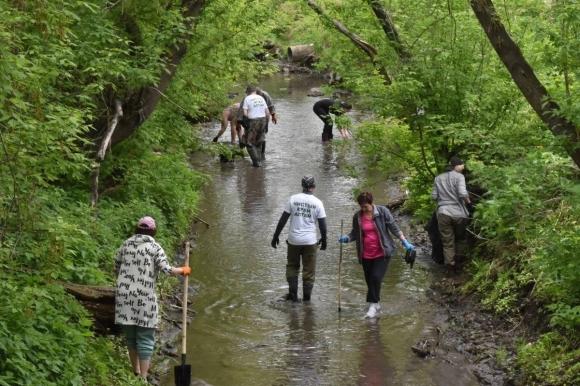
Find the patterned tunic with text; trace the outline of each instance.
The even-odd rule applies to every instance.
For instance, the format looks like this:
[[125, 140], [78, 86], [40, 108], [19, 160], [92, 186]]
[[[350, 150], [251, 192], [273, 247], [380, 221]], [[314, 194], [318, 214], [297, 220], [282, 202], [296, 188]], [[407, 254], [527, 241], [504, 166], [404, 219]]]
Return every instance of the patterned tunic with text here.
[[168, 263], [164, 250], [151, 236], [136, 234], [126, 240], [117, 252], [115, 261], [117, 275], [116, 292], [115, 323], [123, 325], [134, 325], [149, 328], [156, 328], [158, 321], [158, 308], [156, 292], [156, 282], [159, 271], [170, 273], [172, 268]]

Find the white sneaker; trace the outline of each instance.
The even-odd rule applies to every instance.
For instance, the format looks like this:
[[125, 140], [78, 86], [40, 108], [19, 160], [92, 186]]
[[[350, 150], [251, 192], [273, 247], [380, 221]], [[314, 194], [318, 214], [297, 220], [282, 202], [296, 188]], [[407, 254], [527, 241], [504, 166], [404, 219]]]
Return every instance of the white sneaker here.
[[377, 305], [377, 303], [371, 303], [369, 307], [368, 312], [365, 314], [365, 318], [373, 318], [377, 316], [378, 311], [376, 307]]

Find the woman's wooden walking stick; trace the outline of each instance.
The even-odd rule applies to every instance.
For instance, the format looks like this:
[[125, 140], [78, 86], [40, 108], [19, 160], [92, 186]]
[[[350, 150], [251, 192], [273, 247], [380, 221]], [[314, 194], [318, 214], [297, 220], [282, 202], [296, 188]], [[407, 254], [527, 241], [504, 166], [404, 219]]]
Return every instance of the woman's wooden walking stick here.
[[[340, 246], [339, 262], [338, 267], [338, 292], [337, 296], [338, 300], [338, 312], [341, 312], [341, 268], [343, 252], [343, 244], [341, 241]], [[344, 220], [341, 220], [341, 238], [343, 234], [343, 224]]]

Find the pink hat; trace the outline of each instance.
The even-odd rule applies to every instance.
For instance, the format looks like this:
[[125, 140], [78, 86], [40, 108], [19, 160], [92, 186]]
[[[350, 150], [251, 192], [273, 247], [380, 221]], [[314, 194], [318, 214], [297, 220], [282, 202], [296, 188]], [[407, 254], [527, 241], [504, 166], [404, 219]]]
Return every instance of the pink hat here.
[[146, 216], [139, 219], [138, 224], [138, 228], [143, 229], [147, 229], [152, 230], [156, 229], [156, 225], [155, 221], [152, 217], [148, 216]]

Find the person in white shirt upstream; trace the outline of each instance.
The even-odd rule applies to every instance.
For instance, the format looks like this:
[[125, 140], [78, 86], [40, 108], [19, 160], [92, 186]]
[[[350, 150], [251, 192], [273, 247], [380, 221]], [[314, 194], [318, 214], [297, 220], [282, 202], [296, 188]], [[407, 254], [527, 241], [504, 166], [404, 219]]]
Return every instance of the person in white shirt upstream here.
[[262, 158], [261, 153], [262, 143], [265, 141], [267, 124], [270, 118], [270, 114], [267, 103], [263, 97], [257, 94], [257, 88], [253, 86], [248, 86], [246, 90], [246, 95], [242, 105], [244, 116], [248, 118], [248, 128], [244, 133], [243, 138], [254, 167], [260, 167]]
[[[303, 176], [301, 183], [304, 192], [291, 196], [286, 205], [277, 225], [271, 244], [272, 248], [277, 248], [280, 234], [290, 217], [290, 224], [287, 242], [288, 246], [287, 257], [286, 276], [289, 286], [289, 292], [285, 299], [298, 302], [298, 278], [301, 260], [303, 267], [302, 273], [303, 293], [303, 301], [310, 301], [315, 278], [316, 258], [318, 243], [321, 250], [325, 250], [327, 245], [326, 213], [322, 202], [313, 195], [315, 188], [315, 180], [313, 176]], [[316, 222], [320, 228], [321, 239], [317, 240]]]

